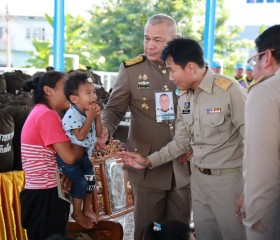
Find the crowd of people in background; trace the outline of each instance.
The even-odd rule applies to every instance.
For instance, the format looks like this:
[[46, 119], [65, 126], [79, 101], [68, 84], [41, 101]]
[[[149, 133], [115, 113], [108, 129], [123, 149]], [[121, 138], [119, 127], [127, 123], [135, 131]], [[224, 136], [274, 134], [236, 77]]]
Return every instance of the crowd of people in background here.
[[[253, 84], [255, 81], [255, 80], [253, 76], [254, 71], [254, 67], [249, 64], [236, 63], [236, 64], [234, 67], [234, 71], [232, 77], [241, 84], [241, 86], [245, 88], [246, 89], [248, 89], [252, 83]], [[217, 74], [222, 74], [223, 70], [223, 67], [219, 61], [213, 61], [212, 65], [211, 66], [212, 71]], [[244, 75], [244, 71], [245, 69], [245, 73]]]

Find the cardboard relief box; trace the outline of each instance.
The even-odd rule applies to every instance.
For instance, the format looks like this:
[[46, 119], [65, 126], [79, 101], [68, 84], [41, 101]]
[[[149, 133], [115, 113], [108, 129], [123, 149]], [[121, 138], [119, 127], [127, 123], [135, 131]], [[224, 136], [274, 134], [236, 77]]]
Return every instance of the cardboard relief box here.
[[93, 197], [93, 204], [94, 210], [97, 214], [100, 219], [109, 219], [123, 215], [129, 212], [133, 211], [133, 195], [132, 188], [127, 176], [127, 172], [123, 168], [122, 164], [116, 163], [116, 159], [114, 157], [114, 153], [124, 150], [124, 144], [117, 140], [111, 139], [106, 149], [102, 150], [94, 150], [91, 160], [92, 161], [96, 176], [96, 182], [95, 189]]

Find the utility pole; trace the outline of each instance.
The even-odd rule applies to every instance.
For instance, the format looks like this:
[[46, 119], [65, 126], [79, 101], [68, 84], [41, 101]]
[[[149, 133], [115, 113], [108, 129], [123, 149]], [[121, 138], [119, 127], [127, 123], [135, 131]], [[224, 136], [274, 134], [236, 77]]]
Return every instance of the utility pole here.
[[54, 19], [53, 23], [54, 27], [54, 44], [53, 48], [54, 56], [54, 66], [55, 70], [64, 72], [65, 68], [64, 63], [65, 41], [64, 35], [65, 29], [65, 25], [64, 4], [64, 0], [54, 0]]
[[208, 63], [210, 67], [211, 66], [212, 66], [214, 52], [215, 40], [216, 19], [216, 0], [206, 0], [206, 10], [204, 36], [204, 58], [209, 61]]
[[8, 9], [8, 4], [6, 4], [6, 11], [5, 15], [6, 27], [6, 47], [7, 61], [6, 66], [7, 68], [11, 68], [12, 67], [11, 60], [11, 47], [10, 30], [10, 17]]

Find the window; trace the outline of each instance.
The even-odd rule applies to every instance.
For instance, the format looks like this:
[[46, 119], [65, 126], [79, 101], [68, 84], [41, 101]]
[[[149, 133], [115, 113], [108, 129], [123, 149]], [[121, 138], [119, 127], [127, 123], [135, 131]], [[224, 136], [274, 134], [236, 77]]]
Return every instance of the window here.
[[31, 39], [31, 30], [32, 29], [28, 28], [26, 30], [26, 39]]
[[33, 39], [41, 40], [45, 40], [45, 29], [43, 28], [36, 28], [34, 29], [33, 30]]

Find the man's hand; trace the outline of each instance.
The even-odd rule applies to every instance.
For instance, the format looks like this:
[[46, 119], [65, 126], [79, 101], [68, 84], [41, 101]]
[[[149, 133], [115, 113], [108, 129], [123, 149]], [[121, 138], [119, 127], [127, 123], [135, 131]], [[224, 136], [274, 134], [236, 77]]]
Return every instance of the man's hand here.
[[257, 221], [254, 225], [253, 223], [252, 230], [259, 232], [266, 231], [267, 229], [265, 226], [261, 221]]
[[193, 151], [192, 149], [190, 150], [186, 153], [177, 158], [177, 162], [181, 164], [187, 164], [191, 159], [193, 155]]
[[245, 195], [241, 194], [236, 203], [235, 211], [236, 215], [239, 219], [240, 222], [242, 222], [242, 221], [246, 216], [244, 205], [244, 196]]
[[106, 144], [105, 144], [108, 140], [109, 135], [108, 133], [108, 129], [106, 127], [102, 127], [102, 133], [101, 137], [98, 137], [95, 146], [98, 149], [104, 149], [106, 148]]
[[115, 162], [119, 163], [123, 163], [125, 167], [126, 166], [132, 167], [138, 169], [143, 169], [147, 167], [151, 167], [151, 163], [148, 159], [137, 153], [133, 152], [118, 152], [115, 156], [116, 158], [120, 158]]

